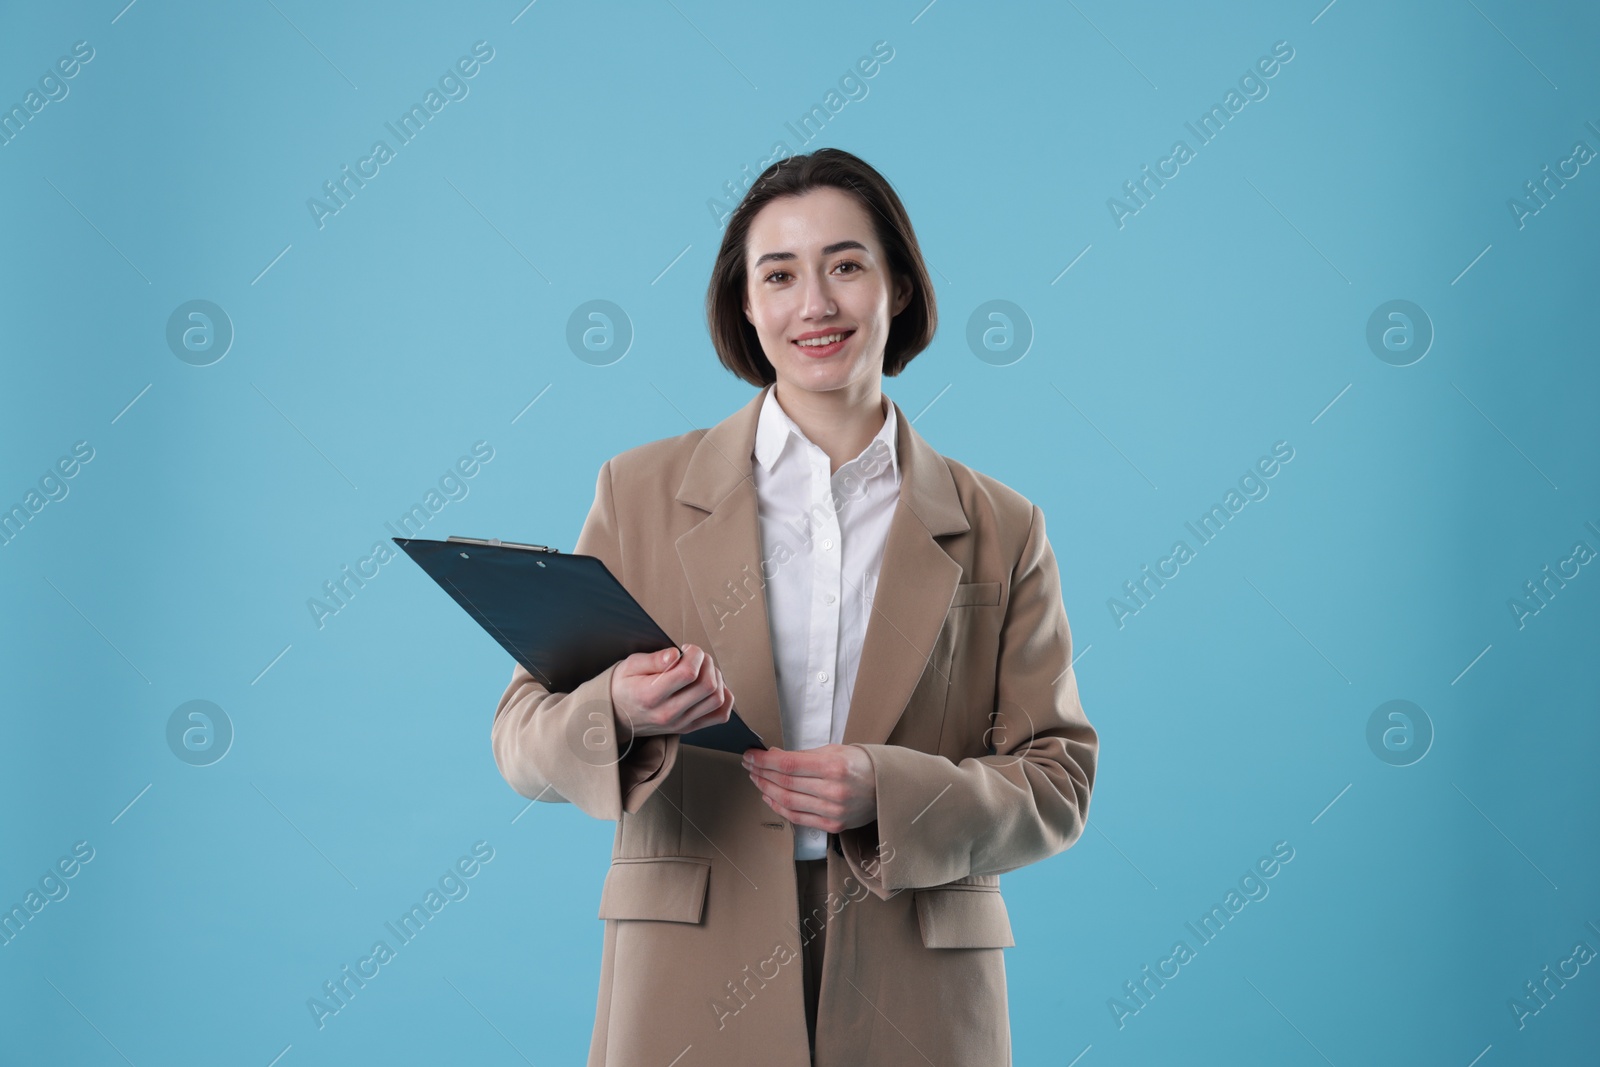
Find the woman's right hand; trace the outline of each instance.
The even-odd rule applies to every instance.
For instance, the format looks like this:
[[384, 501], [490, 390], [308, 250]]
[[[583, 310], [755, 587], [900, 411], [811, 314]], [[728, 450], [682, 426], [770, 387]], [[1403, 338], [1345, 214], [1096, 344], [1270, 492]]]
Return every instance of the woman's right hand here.
[[618, 662], [612, 676], [610, 694], [616, 713], [619, 745], [625, 745], [633, 737], [681, 733], [728, 721], [734, 700], [710, 654], [692, 644], [653, 653], [636, 653]]

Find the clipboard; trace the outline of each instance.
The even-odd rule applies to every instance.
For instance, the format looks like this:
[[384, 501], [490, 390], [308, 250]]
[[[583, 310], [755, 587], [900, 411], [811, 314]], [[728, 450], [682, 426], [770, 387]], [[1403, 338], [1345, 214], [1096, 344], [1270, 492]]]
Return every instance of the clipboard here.
[[[664, 632], [598, 557], [559, 551], [545, 546], [490, 539], [449, 536], [445, 541], [391, 538], [415, 562], [523, 667], [551, 692], [570, 692], [618, 660], [639, 652], [657, 652], [678, 644]], [[768, 748], [734, 709], [728, 720], [680, 735], [682, 743], [739, 755], [749, 748]]]

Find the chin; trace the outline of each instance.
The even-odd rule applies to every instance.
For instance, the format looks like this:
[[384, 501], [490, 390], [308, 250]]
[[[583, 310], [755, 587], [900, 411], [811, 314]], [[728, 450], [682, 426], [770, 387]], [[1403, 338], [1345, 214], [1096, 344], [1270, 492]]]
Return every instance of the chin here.
[[828, 391], [844, 387], [854, 379], [852, 369], [839, 366], [813, 366], [801, 366], [789, 374], [790, 379], [798, 386], [817, 392]]

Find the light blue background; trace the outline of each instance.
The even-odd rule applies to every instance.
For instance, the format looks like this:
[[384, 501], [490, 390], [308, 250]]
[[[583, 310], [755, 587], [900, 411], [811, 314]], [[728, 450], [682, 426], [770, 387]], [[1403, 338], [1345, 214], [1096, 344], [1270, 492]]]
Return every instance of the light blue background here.
[[[702, 304], [721, 229], [707, 202], [782, 139], [796, 152], [838, 145], [878, 166], [906, 202], [937, 284], [939, 337], [887, 390], [939, 450], [1014, 487], [1041, 506], [1059, 563], [1085, 709], [1103, 740], [1089, 829], [1067, 853], [1002, 878], [1018, 944], [1006, 953], [1017, 1064], [1157, 1062], [1499, 1066], [1591, 1058], [1600, 1035], [1600, 963], [1590, 963], [1521, 1028], [1508, 1005], [1580, 941], [1600, 950], [1595, 676], [1600, 567], [1588, 564], [1520, 628], [1508, 602], [1581, 541], [1600, 551], [1594, 326], [1600, 167], [1588, 165], [1519, 229], [1507, 202], [1581, 140], [1600, 151], [1599, 16], [1591, 4], [10, 4], [0, 13], [0, 103], [9, 109], [77, 40], [96, 50], [0, 153], [0, 507], [15, 505], [75, 441], [95, 455], [1, 552], [4, 773], [0, 773], [0, 904], [18, 903], [56, 859], [86, 839], [96, 855], [0, 954], [0, 1060], [12, 1064], [582, 1063], [592, 1022], [603, 924], [594, 917], [613, 828], [566, 806], [527, 805], [499, 778], [488, 728], [512, 664], [410, 561], [396, 559], [319, 629], [306, 605], [485, 440], [495, 450], [424, 535], [501, 536], [571, 548], [601, 463], [633, 444], [711, 426], [752, 394], [716, 362]], [[320, 1031], [305, 1006], [477, 840], [495, 856], [451, 904]], [[495, 54], [454, 101], [319, 230], [306, 205], [478, 40]], [[1295, 456], [1196, 558], [1120, 628], [1107, 605], [1280, 440]], [[1280, 40], [1295, 56], [1121, 229], [1106, 204]], [[1110, 1002], [1280, 840], [1296, 850], [1249, 905], [1119, 1029]], [[186, 300], [223, 307], [237, 331], [218, 363], [181, 362], [166, 345], [167, 318]], [[1436, 331], [1431, 351], [1405, 367], [1389, 365], [1366, 342], [1366, 323], [1386, 301], [1410, 300]], [[174, 757], [166, 725], [179, 705], [218, 704], [237, 732], [220, 762], [193, 768]], [[1382, 762], [1365, 740], [1371, 714], [1391, 699], [1416, 703], [1436, 733], [1421, 762]], [[580, 304], [606, 298], [624, 309], [636, 334], [624, 358], [580, 360], [565, 342]], [[981, 360], [964, 339], [969, 318], [990, 299], [1022, 308], [1034, 332], [1022, 359]], [[786, 128], [884, 40], [894, 57], [802, 146]]]

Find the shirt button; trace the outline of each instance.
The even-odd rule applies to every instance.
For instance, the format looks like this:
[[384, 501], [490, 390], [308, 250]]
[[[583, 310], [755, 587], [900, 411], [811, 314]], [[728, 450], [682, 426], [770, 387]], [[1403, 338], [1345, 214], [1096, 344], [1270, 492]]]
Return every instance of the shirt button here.
[[823, 548], [826, 550], [831, 550], [833, 543], [831, 539], [825, 539], [822, 543]]
[[835, 601], [834, 595], [828, 592], [825, 596], [825, 602], [831, 604]]
[[820, 683], [826, 684], [828, 680], [828, 676], [826, 672], [819, 672], [818, 679]]

